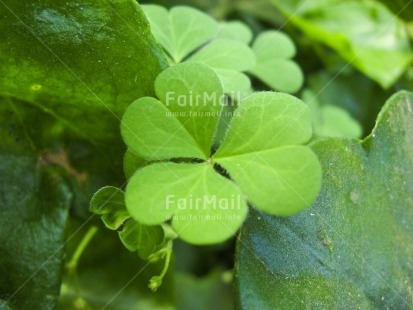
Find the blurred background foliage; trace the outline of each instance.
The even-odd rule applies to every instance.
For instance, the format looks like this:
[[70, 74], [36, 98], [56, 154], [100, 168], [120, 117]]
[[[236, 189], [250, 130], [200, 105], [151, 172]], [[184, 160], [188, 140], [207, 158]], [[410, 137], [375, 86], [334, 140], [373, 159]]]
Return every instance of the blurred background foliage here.
[[[0, 220], [0, 309], [24, 309], [24, 299], [36, 302], [32, 309], [53, 309], [58, 299], [62, 269], [64, 274], [58, 309], [194, 309], [233, 309], [232, 269], [234, 265], [234, 240], [216, 246], [196, 247], [177, 241], [174, 245], [174, 258], [163, 285], [154, 293], [147, 288], [150, 277], [160, 272], [162, 264], [149, 264], [140, 260], [137, 254], [128, 252], [119, 241], [116, 233], [107, 230], [98, 218], [92, 217], [88, 210], [90, 198], [96, 190], [105, 185], [122, 186], [125, 182], [122, 165], [125, 148], [118, 133], [119, 120], [113, 116], [120, 116], [127, 105], [139, 96], [153, 94], [152, 81], [167, 64], [152, 38], [141, 11], [134, 8], [131, 1], [122, 1], [110, 7], [103, 1], [87, 2], [46, 1], [31, 6], [6, 0], [0, 7], [2, 40], [0, 44], [0, 60], [1, 185], [8, 194], [1, 197]], [[322, 110], [324, 106], [335, 107], [357, 122], [349, 131], [347, 125], [338, 135], [365, 137], [374, 127], [376, 117], [386, 99], [400, 89], [413, 90], [412, 42], [413, 34], [413, 6], [404, 1], [375, 0], [284, 0], [209, 0], [160, 0], [141, 2], [159, 4], [169, 8], [176, 5], [188, 5], [198, 8], [220, 20], [241, 20], [249, 26], [255, 35], [265, 30], [276, 29], [287, 33], [296, 45], [298, 54], [295, 58], [305, 75], [304, 86], [295, 94], [305, 100], [316, 97], [316, 106], [312, 109], [317, 118], [336, 112]], [[91, 227], [99, 228], [80, 257], [76, 268], [66, 265]], [[41, 240], [32, 234], [17, 234], [13, 240], [9, 238], [22, 223], [23, 219], [37, 227], [43, 225], [45, 237]], [[50, 194], [36, 203], [42, 206], [37, 217], [24, 208], [28, 198], [44, 191]], [[31, 262], [41, 270], [32, 278], [28, 278], [33, 271], [18, 256], [35, 255], [37, 260]], [[48, 253], [54, 253], [52, 261], [42, 264], [47, 253], [32, 253], [47, 245], [51, 246]], [[135, 30], [122, 25], [122, 18], [144, 31], [136, 41]], [[24, 270], [18, 278], [9, 277], [10, 270]], [[261, 90], [269, 88], [254, 79], [254, 88]], [[62, 27], [56, 33], [48, 30], [48, 23]], [[22, 208], [16, 216], [9, 215], [11, 208]], [[141, 50], [140, 43], [151, 47], [150, 53]], [[25, 187], [25, 192], [5, 190]], [[74, 33], [80, 36], [79, 42], [72, 41]], [[40, 293], [34, 289], [38, 286], [48, 290]], [[52, 55], [45, 46], [50, 46], [56, 55]], [[144, 57], [138, 63], [134, 62], [137, 57]], [[19, 289], [27, 281], [32, 284]], [[50, 276], [41, 278], [45, 271]], [[110, 113], [101, 104], [109, 106]]]

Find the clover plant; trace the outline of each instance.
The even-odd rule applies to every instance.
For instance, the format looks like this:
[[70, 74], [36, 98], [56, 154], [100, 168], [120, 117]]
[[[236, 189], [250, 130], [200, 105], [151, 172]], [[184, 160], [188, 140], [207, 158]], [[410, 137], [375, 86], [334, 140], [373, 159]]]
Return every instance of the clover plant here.
[[[141, 97], [129, 106], [124, 115], [121, 124], [122, 137], [128, 148], [125, 158], [125, 171], [129, 178], [125, 193], [115, 188], [105, 188], [95, 194], [90, 210], [101, 215], [107, 227], [113, 229], [121, 228], [119, 235], [126, 248], [140, 252], [141, 257], [146, 259], [169, 247], [174, 235], [190, 243], [202, 245], [223, 242], [235, 234], [247, 217], [248, 205], [272, 214], [283, 216], [294, 214], [310, 205], [316, 197], [321, 184], [321, 167], [314, 153], [305, 145], [312, 136], [311, 114], [307, 105], [300, 100], [288, 94], [273, 92], [256, 92], [242, 100], [234, 111], [221, 143], [214, 148], [213, 139], [227, 99], [220, 78], [210, 66], [200, 62], [185, 62], [170, 67], [159, 74], [154, 83], [156, 97]], [[172, 238], [165, 237], [165, 231], [173, 229]], [[103, 201], [109, 201], [107, 207], [99, 207]]]
[[174, 7], [169, 11], [161, 6], [150, 4], [142, 7], [150, 23], [154, 36], [163, 48], [171, 64], [176, 64], [185, 61], [197, 61], [210, 65], [217, 73], [223, 82], [225, 92], [243, 91], [246, 95], [251, 92], [250, 82], [244, 72], [256, 77], [273, 89], [293, 93], [299, 89], [303, 82], [303, 75], [298, 65], [291, 60], [295, 53], [295, 46], [288, 36], [279, 31], [271, 30], [263, 32], [256, 37], [250, 48], [249, 44], [252, 39], [252, 32], [246, 25], [239, 21], [225, 22], [219, 23], [211, 17], [198, 10], [189, 7], [181, 6]]

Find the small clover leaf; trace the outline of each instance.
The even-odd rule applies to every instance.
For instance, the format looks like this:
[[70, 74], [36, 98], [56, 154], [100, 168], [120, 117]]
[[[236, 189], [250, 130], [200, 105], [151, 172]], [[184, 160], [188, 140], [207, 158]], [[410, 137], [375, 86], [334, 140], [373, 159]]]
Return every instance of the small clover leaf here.
[[100, 215], [103, 221], [107, 227], [113, 230], [118, 230], [119, 237], [124, 246], [131, 252], [137, 251], [140, 258], [149, 261], [149, 263], [154, 263], [164, 258], [164, 266], [159, 276], [153, 276], [150, 281], [148, 286], [154, 291], [162, 284], [162, 280], [168, 271], [171, 256], [173, 239], [177, 237], [168, 225], [144, 225], [132, 219], [127, 210], [125, 204], [125, 193], [121, 190], [112, 186], [107, 186], [100, 189], [93, 197], [90, 204], [90, 211]]
[[[223, 142], [215, 154], [211, 153], [212, 138], [217, 126], [218, 114], [222, 107], [211, 99], [213, 89], [217, 90], [216, 98], [222, 95], [222, 89], [217, 85], [218, 77], [211, 68], [201, 63], [189, 62], [170, 67], [160, 74], [155, 83], [155, 90], [160, 100], [148, 97], [140, 99], [130, 106], [125, 113], [122, 124], [122, 132], [129, 149], [152, 163], [138, 169], [129, 180], [125, 195], [126, 208], [135, 220], [146, 225], [156, 225], [171, 220], [171, 224], [177, 235], [187, 242], [195, 244], [210, 244], [224, 241], [236, 232], [247, 215], [247, 200], [256, 207], [276, 215], [288, 215], [299, 211], [313, 202], [320, 188], [321, 170], [316, 156], [305, 146], [300, 145], [310, 140], [312, 132], [310, 112], [306, 104], [292, 96], [280, 93], [266, 92], [253, 94], [242, 101], [231, 121]], [[171, 90], [185, 99], [195, 94], [209, 93], [209, 95], [196, 103], [182, 99], [187, 104], [179, 104], [178, 100], [166, 101], [167, 92]], [[181, 112], [177, 115], [157, 113], [162, 105], [166, 110]], [[218, 173], [221, 169], [217, 164], [227, 170], [232, 180]], [[210, 114], [191, 115], [200, 108]], [[181, 124], [168, 128], [165, 124]], [[173, 162], [153, 162], [168, 159]], [[156, 122], [145, 121], [156, 118]], [[154, 139], [159, 133], [158, 142]], [[181, 158], [188, 158], [183, 163]]]
[[111, 186], [107, 186], [98, 190], [94, 195], [90, 203], [90, 211], [101, 216], [101, 218], [104, 223], [106, 227], [112, 230], [116, 230], [120, 228], [125, 221], [130, 218], [129, 212], [126, 210], [124, 200], [124, 195], [123, 191], [115, 187]]
[[268, 31], [262, 32], [255, 40], [252, 47], [256, 57], [256, 67], [249, 71], [249, 72], [257, 77], [273, 89], [293, 93], [299, 90], [303, 83], [303, 74], [299, 66], [290, 59], [296, 54], [295, 46], [289, 37], [281, 32], [280, 31]]
[[90, 211], [102, 216], [101, 218], [107, 228], [114, 230], [118, 230], [119, 236], [122, 242], [127, 249], [131, 251], [138, 251], [139, 256], [143, 259], [147, 259], [151, 255], [162, 249], [168, 241], [165, 237], [165, 233], [163, 227], [159, 225], [153, 226], [142, 225], [131, 218], [131, 217], [125, 206], [125, 195], [123, 191], [113, 186], [107, 186], [102, 188], [94, 194], [90, 204]]
[[153, 226], [143, 225], [139, 223], [132, 219], [128, 219], [125, 223], [123, 229], [119, 232], [119, 236], [121, 240], [124, 245], [129, 251], [133, 252], [137, 251], [139, 255], [142, 259], [147, 259], [151, 254], [155, 253], [161, 249], [165, 245], [164, 231], [160, 225]]

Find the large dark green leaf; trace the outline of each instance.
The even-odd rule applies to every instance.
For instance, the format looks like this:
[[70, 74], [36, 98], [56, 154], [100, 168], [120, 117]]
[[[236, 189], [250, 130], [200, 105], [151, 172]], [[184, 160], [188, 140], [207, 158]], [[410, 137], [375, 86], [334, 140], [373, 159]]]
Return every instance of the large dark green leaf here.
[[50, 124], [46, 116], [35, 108], [24, 110], [17, 109], [23, 104], [0, 99], [0, 135], [1, 139], [0, 148], [0, 301], [0, 308], [7, 307], [18, 309], [54, 309], [57, 302], [60, 286], [61, 272], [64, 256], [65, 229], [68, 216], [68, 211], [72, 201], [72, 195], [65, 181], [57, 172], [56, 168], [51, 167], [44, 159], [35, 152], [35, 140], [29, 137], [40, 135], [42, 126], [32, 127], [33, 123], [24, 124], [23, 120], [30, 114], [33, 121], [43, 119], [44, 125]]
[[0, 3], [0, 29], [2, 36], [0, 43], [0, 95], [13, 97], [27, 101], [50, 114], [83, 137], [96, 141], [118, 136], [118, 118], [128, 104], [139, 97], [153, 93], [153, 82], [156, 76], [166, 65], [162, 52], [154, 41], [149, 29], [149, 25], [138, 4], [133, 0], [108, 1], [104, 0], [70, 1], [23, 1], [5, 0]]
[[312, 207], [294, 216], [287, 218], [274, 217], [254, 211], [244, 227], [238, 240], [237, 259], [237, 292], [240, 306], [244, 309], [409, 309], [413, 306], [413, 268], [413, 95], [402, 91], [390, 99], [384, 106], [372, 135], [362, 142], [350, 139], [327, 139], [316, 142], [312, 146], [323, 166], [323, 185], [320, 195]]

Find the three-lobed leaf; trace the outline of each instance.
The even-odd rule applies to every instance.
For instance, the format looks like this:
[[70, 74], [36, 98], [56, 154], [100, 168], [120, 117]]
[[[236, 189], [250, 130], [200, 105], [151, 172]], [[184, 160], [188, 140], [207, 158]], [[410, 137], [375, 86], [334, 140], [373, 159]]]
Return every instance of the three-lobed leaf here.
[[[124, 115], [122, 132], [129, 149], [149, 162], [143, 168], [139, 167], [129, 180], [126, 190], [126, 207], [133, 218], [144, 225], [155, 225], [170, 220], [177, 234], [186, 241], [197, 244], [209, 244], [224, 241], [234, 234], [245, 219], [248, 201], [256, 207], [272, 214], [287, 215], [300, 211], [314, 201], [320, 186], [320, 168], [316, 157], [304, 144], [310, 139], [312, 132], [309, 108], [301, 101], [291, 95], [269, 92], [253, 94], [241, 102], [228, 126], [228, 131], [216, 153], [211, 152], [213, 134], [216, 130], [219, 113], [222, 108], [216, 101], [204, 97], [196, 104], [192, 101], [166, 101], [168, 91], [184, 98], [207, 92], [211, 95], [214, 88], [222, 95], [222, 89], [216, 86], [219, 79], [212, 69], [201, 63], [188, 62], [168, 68], [157, 78], [155, 87], [160, 101], [154, 98], [141, 98], [130, 107]], [[159, 106], [166, 107], [172, 112], [180, 112], [175, 115], [156, 113]], [[232, 180], [223, 177], [215, 170], [225, 168]], [[149, 163], [169, 159], [176, 162]], [[190, 163], [194, 157], [198, 163]], [[144, 119], [155, 120], [152, 124]], [[177, 125], [168, 127], [171, 122]], [[203, 80], [210, 73], [210, 78]], [[148, 152], [141, 151], [145, 147]]]

